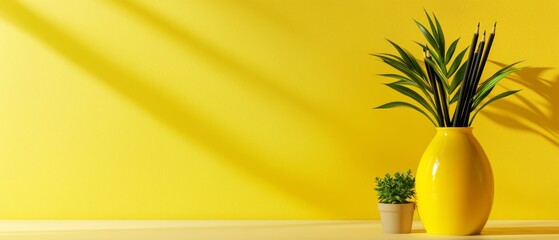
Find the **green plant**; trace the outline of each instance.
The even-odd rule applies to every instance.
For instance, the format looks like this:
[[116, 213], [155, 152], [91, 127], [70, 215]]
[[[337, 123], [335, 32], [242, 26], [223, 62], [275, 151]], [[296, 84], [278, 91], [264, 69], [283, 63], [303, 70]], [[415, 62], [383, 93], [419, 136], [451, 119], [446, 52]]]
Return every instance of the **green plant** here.
[[395, 172], [393, 177], [388, 173], [382, 178], [376, 177], [375, 179], [376, 185], [375, 189], [378, 194], [378, 199], [380, 203], [400, 204], [404, 203], [408, 203], [408, 199], [410, 199], [414, 196], [415, 192], [414, 188], [415, 184], [415, 179], [412, 175], [411, 169], [407, 173], [403, 173]]
[[[422, 23], [415, 21], [418, 27], [428, 44], [416, 43], [423, 49], [425, 69], [421, 67], [418, 60], [408, 51], [392, 41], [387, 40], [397, 51], [398, 55], [386, 53], [371, 54], [401, 73], [397, 74], [381, 74], [379, 75], [397, 80], [385, 85], [414, 100], [416, 104], [400, 101], [390, 102], [375, 108], [382, 109], [400, 107], [406, 107], [416, 110], [428, 118], [437, 127], [469, 127], [479, 112], [490, 103], [518, 92], [519, 90], [506, 91], [488, 99], [487, 98], [499, 81], [522, 68], [513, 68], [518, 62], [505, 66], [491, 76], [480, 82], [483, 70], [488, 57], [495, 33], [496, 23], [491, 33], [484, 53], [485, 41], [485, 32], [482, 40], [476, 48], [479, 31], [479, 23], [472, 42], [467, 60], [463, 62], [468, 47], [455, 54], [459, 39], [454, 40], [447, 48], [445, 42], [445, 35], [437, 18], [433, 13], [433, 18], [425, 11], [430, 27], [430, 31]], [[454, 109], [454, 113], [450, 112]]]

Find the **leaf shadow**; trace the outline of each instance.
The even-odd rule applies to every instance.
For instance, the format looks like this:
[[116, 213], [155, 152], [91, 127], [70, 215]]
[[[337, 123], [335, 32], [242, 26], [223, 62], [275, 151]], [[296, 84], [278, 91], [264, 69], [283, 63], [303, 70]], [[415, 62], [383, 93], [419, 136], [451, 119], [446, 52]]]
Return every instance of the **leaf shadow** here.
[[[491, 106], [480, 113], [492, 121], [505, 127], [517, 130], [529, 132], [536, 134], [555, 146], [559, 147], [559, 94], [559, 75], [552, 79], [546, 79], [543, 77], [544, 73], [554, 69], [547, 67], [528, 67], [523, 70], [514, 73], [506, 78], [523, 87], [525, 91], [535, 94], [544, 101], [536, 103], [532, 100], [522, 95], [522, 91], [509, 98], [515, 98], [516, 102], [509, 99], [502, 99], [495, 102]], [[506, 64], [498, 62], [490, 61], [500, 67], [504, 67]]]
[[243, 61], [242, 57], [233, 55], [216, 44], [206, 41], [201, 37], [165, 16], [138, 3], [132, 1], [110, 0], [104, 0], [124, 12], [128, 13], [146, 24], [176, 40], [187, 54], [197, 53], [200, 58], [211, 63], [219, 71], [223, 71], [231, 74], [237, 76], [236, 80], [269, 96], [273, 96], [284, 102], [289, 106], [299, 110], [299, 113], [309, 115], [314, 118], [321, 119], [320, 124], [329, 129], [340, 129], [340, 132], [349, 131], [356, 133], [360, 132], [343, 119], [320, 106], [315, 104], [313, 100], [308, 99], [302, 96], [291, 89], [281, 84], [279, 80], [263, 73], [256, 67], [247, 62]]
[[[260, 71], [254, 66], [247, 62], [242, 61], [242, 56], [236, 56], [221, 48], [218, 44], [205, 41], [203, 37], [198, 36], [188, 29], [164, 15], [133, 1], [104, 0], [116, 8], [130, 15], [156, 30], [170, 37], [180, 44], [187, 54], [196, 53], [200, 57], [216, 67], [224, 68], [220, 70], [239, 76], [235, 80], [245, 84], [248, 88], [252, 88], [269, 96], [273, 96], [295, 110], [302, 118], [307, 117], [313, 119], [313, 124], [319, 127], [333, 139], [342, 148], [350, 150], [351, 154], [355, 152], [354, 148], [369, 148], [366, 142], [351, 142], [353, 138], [362, 134], [362, 129], [343, 116], [332, 111], [319, 99], [314, 99], [303, 96], [295, 90], [281, 84], [281, 79], [277, 79]], [[370, 175], [367, 169], [370, 165], [370, 161], [365, 156], [357, 155], [354, 170], [367, 177]], [[251, 12], [260, 11], [272, 11], [256, 1], [248, 0], [235, 3]], [[295, 23], [290, 22], [280, 14], [274, 13], [270, 20], [277, 24], [281, 22], [290, 27]], [[296, 34], [302, 34], [298, 29]]]

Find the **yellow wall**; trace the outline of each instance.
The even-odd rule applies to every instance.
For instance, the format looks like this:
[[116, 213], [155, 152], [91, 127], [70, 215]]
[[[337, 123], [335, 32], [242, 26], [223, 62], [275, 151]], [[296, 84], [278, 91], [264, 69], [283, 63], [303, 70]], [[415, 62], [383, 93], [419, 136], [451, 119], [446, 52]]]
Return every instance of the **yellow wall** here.
[[426, 119], [411, 110], [371, 110], [382, 103], [403, 98], [382, 85], [386, 80], [374, 75], [391, 71], [368, 54], [392, 51], [384, 39], [389, 38], [420, 54], [413, 40], [423, 40], [412, 19], [424, 20], [423, 7], [438, 14], [449, 39], [462, 36], [465, 47], [478, 20], [486, 30], [497, 20], [499, 25], [491, 59], [505, 64], [521, 59], [531, 68], [505, 81], [504, 88], [525, 89], [518, 95], [495, 104], [476, 120], [475, 133], [491, 159], [496, 181], [496, 193], [492, 219], [557, 219], [556, 202], [559, 198], [559, 73], [556, 68], [559, 61], [558, 1], [551, 1], [438, 1], [375, 1], [261, 0], [89, 1], [56, 0], [0, 1], [0, 219], [377, 219], [376, 196], [372, 189], [374, 176], [416, 167], [422, 152], [434, 134], [434, 129]]

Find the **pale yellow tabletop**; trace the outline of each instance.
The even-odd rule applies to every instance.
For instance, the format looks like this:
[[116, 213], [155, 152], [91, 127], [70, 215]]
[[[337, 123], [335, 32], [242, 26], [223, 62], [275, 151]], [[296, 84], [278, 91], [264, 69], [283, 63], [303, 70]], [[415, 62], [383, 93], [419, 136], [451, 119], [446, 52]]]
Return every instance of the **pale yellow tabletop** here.
[[6, 221], [0, 221], [0, 239], [18, 240], [23, 239], [55, 239], [59, 240], [72, 239], [115, 239], [122, 240], [131, 239], [138, 240], [151, 239], [164, 240], [185, 239], [208, 240], [223, 240], [232, 239], [247, 240], [286, 239], [290, 240], [339, 239], [357, 240], [388, 239], [394, 240], [403, 239], [559, 239], [559, 221], [500, 221], [490, 221], [480, 236], [463, 236], [453, 237], [428, 235], [424, 231], [420, 222], [415, 221], [412, 234], [382, 234], [380, 223], [376, 221], [280, 221], [273, 220], [261, 221], [220, 221], [208, 220], [204, 221], [194, 220], [171, 220], [167, 221], [153, 220], [146, 221], [142, 220], [122, 221], [87, 220], [73, 221], [69, 220], [57, 221]]

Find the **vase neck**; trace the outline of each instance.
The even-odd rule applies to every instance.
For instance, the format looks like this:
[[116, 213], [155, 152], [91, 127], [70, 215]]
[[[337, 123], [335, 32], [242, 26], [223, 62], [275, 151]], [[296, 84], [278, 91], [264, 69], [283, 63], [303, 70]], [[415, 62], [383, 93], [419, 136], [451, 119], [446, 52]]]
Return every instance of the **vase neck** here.
[[471, 134], [473, 130], [473, 127], [437, 127], [436, 129], [438, 134], [443, 133], [447, 133], [445, 134], [452, 133], [458, 133], [467, 134]]

